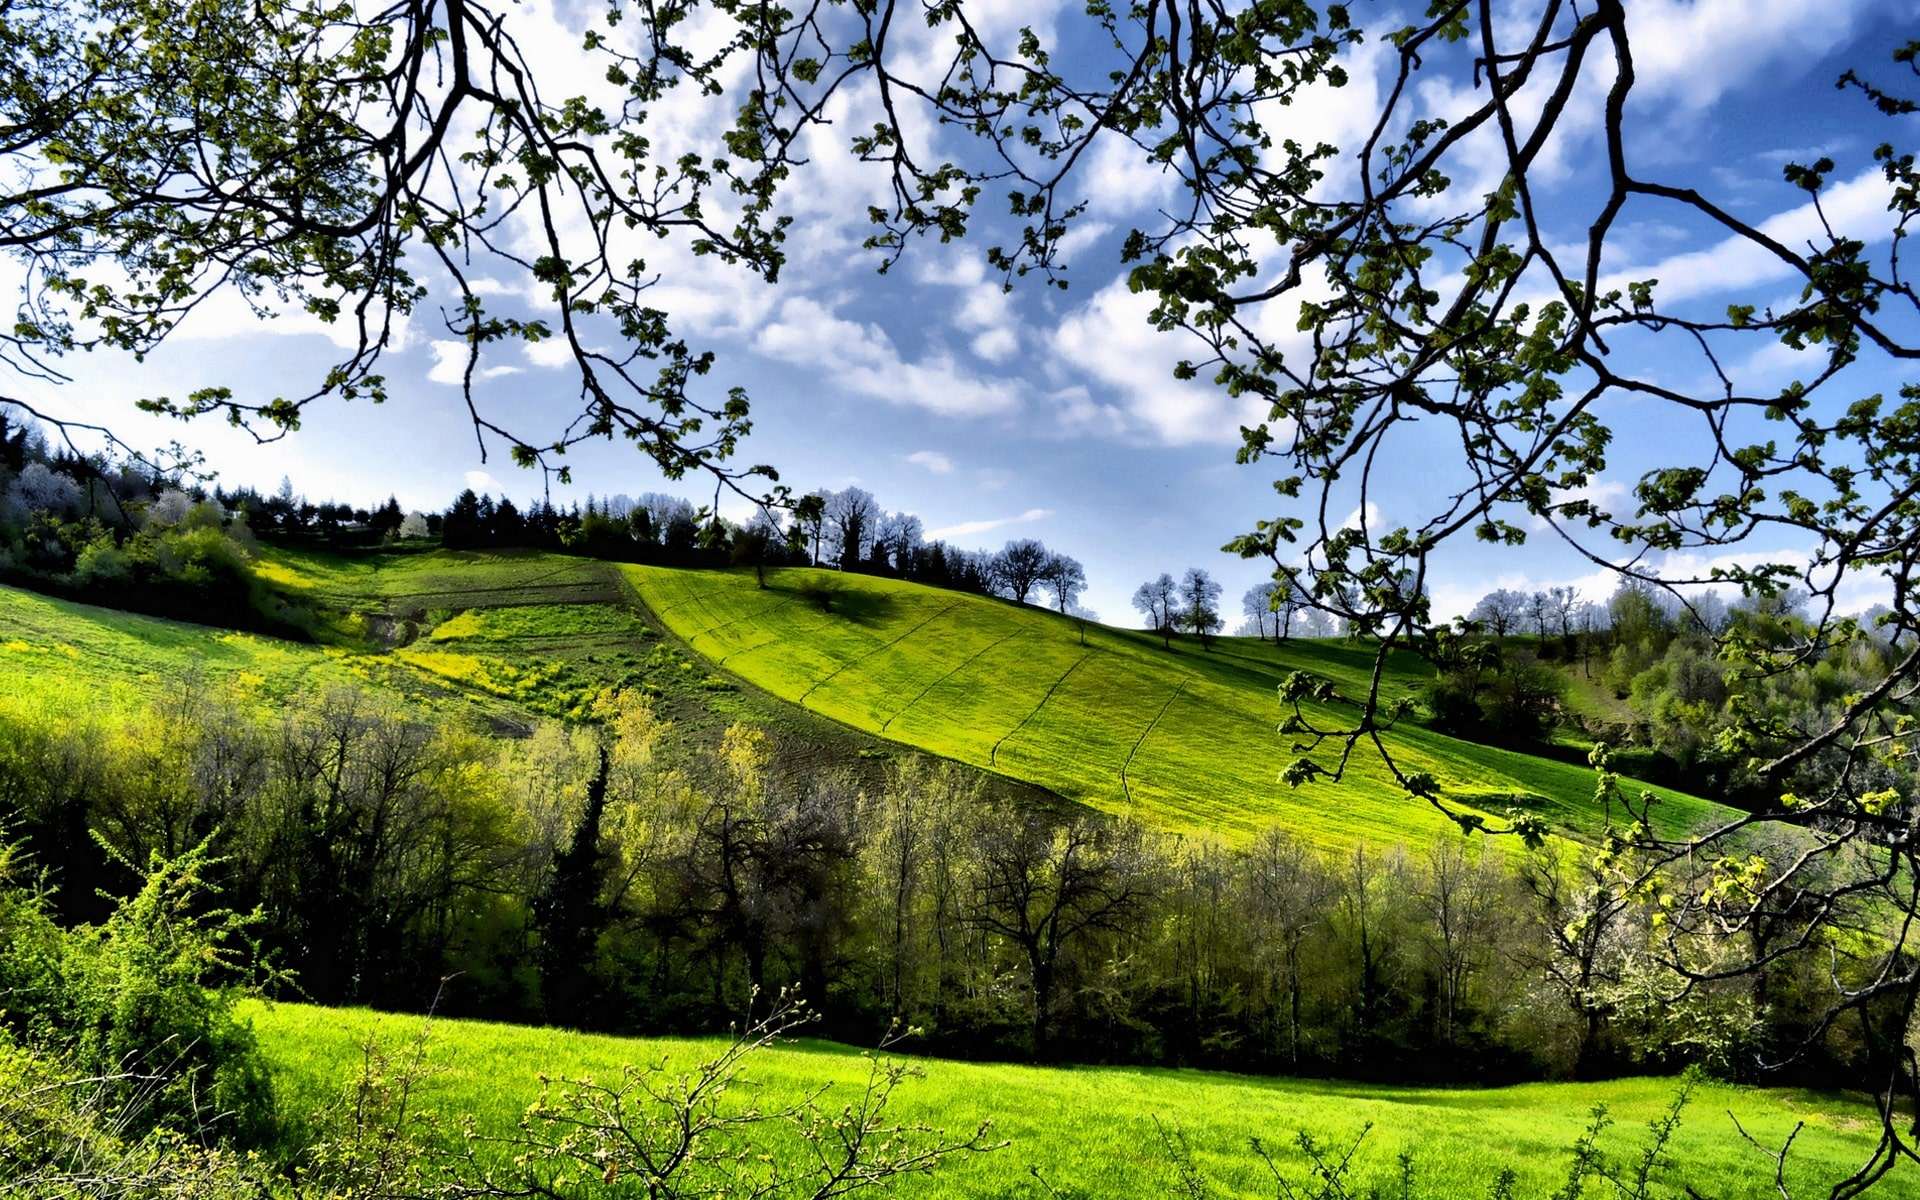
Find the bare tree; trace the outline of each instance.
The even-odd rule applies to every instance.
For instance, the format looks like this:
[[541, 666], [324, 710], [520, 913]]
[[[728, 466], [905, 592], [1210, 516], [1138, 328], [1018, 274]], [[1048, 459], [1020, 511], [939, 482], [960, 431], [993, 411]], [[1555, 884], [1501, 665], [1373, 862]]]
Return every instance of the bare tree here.
[[871, 493], [857, 487], [850, 486], [840, 491], [827, 494], [824, 498], [821, 541], [826, 559], [844, 571], [857, 570], [869, 557], [874, 539], [879, 530], [881, 510]]
[[1062, 958], [1090, 933], [1124, 929], [1151, 895], [1153, 886], [1142, 831], [1134, 825], [1079, 815], [1058, 826], [1042, 814], [1002, 813], [978, 825], [975, 853], [981, 878], [972, 920], [982, 928], [1008, 939], [1020, 952], [1031, 992], [1033, 1049], [1037, 1057], [1048, 1058]]
[[1133, 606], [1147, 618], [1148, 627], [1162, 636], [1164, 645], [1170, 648], [1170, 639], [1175, 627], [1175, 618], [1178, 602], [1178, 586], [1170, 574], [1163, 574], [1140, 585], [1132, 597]]
[[1414, 898], [1419, 932], [1437, 988], [1438, 1041], [1445, 1047], [1457, 1046], [1469, 992], [1482, 973], [1494, 965], [1498, 931], [1505, 918], [1505, 890], [1496, 855], [1486, 852], [1482, 845], [1457, 838], [1438, 839], [1427, 848]]
[[1072, 611], [1079, 595], [1086, 588], [1086, 577], [1083, 567], [1077, 560], [1059, 552], [1049, 552], [1041, 578], [1042, 582], [1053, 595], [1057, 610], [1064, 616]]
[[1203, 568], [1189, 568], [1181, 580], [1179, 592], [1179, 621], [1197, 638], [1210, 647], [1213, 635], [1224, 625], [1218, 607], [1223, 588]]
[[1504, 642], [1505, 637], [1515, 629], [1523, 618], [1528, 598], [1520, 592], [1503, 588], [1487, 594], [1480, 599], [1468, 615], [1472, 619], [1480, 622], [1495, 635], [1497, 640]]
[[1017, 602], [1024, 604], [1035, 586], [1043, 582], [1051, 559], [1051, 554], [1042, 543], [1034, 539], [1016, 539], [1009, 542], [993, 556], [991, 572], [995, 585]]
[[1528, 596], [1525, 611], [1534, 626], [1538, 638], [1543, 645], [1548, 635], [1549, 623], [1555, 608], [1552, 598], [1544, 591], [1535, 591]]
[[896, 574], [906, 574], [914, 569], [914, 558], [921, 548], [924, 538], [924, 527], [919, 517], [911, 513], [890, 511], [882, 516], [873, 540], [873, 555], [876, 560], [884, 559]]
[[1266, 639], [1268, 623], [1273, 625], [1275, 642], [1279, 640], [1279, 620], [1277, 586], [1272, 580], [1253, 585], [1243, 594], [1242, 603], [1243, 613], [1254, 623], [1257, 638]]
[[1325, 926], [1325, 913], [1333, 888], [1324, 865], [1310, 847], [1277, 828], [1261, 834], [1249, 853], [1246, 900], [1256, 952], [1266, 973], [1285, 994], [1287, 1060], [1296, 1067], [1301, 1061], [1303, 1020], [1302, 1010], [1305, 976], [1302, 953], [1308, 937]]

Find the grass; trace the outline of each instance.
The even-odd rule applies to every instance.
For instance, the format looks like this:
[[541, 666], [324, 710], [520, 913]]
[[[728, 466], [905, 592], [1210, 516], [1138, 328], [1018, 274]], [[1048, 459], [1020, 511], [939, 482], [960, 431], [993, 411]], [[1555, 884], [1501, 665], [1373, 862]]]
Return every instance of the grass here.
[[[1678, 1083], [1669, 1079], [1632, 1079], [1590, 1084], [1535, 1084], [1489, 1089], [1410, 1087], [1251, 1077], [1176, 1069], [1047, 1068], [926, 1060], [924, 1078], [909, 1081], [896, 1096], [896, 1118], [964, 1134], [985, 1118], [1010, 1145], [994, 1153], [958, 1160], [930, 1178], [907, 1181], [898, 1194], [914, 1197], [1038, 1196], [1029, 1167], [1069, 1194], [1104, 1197], [1173, 1194], [1156, 1124], [1179, 1130], [1197, 1161], [1231, 1196], [1273, 1196], [1274, 1188], [1247, 1150], [1253, 1136], [1284, 1155], [1298, 1130], [1343, 1143], [1369, 1123], [1359, 1182], [1387, 1184], [1399, 1152], [1412, 1153], [1423, 1197], [1481, 1197], [1502, 1166], [1516, 1170], [1522, 1196], [1545, 1195], [1564, 1178], [1569, 1149], [1598, 1103], [1614, 1118], [1601, 1147], [1616, 1160], [1631, 1160], [1648, 1141], [1646, 1125], [1672, 1101]], [[1719, 1200], [1754, 1200], [1773, 1195], [1772, 1164], [1739, 1139], [1727, 1114], [1734, 1113], [1761, 1142], [1776, 1145], [1802, 1120], [1787, 1180], [1812, 1196], [1865, 1160], [1878, 1127], [1871, 1109], [1851, 1099], [1824, 1093], [1703, 1085], [1694, 1095], [1672, 1148], [1678, 1176]], [[428, 1103], [448, 1117], [471, 1116], [483, 1131], [506, 1132], [538, 1092], [537, 1076], [615, 1078], [624, 1065], [667, 1060], [673, 1070], [686, 1070], [721, 1047], [714, 1039], [625, 1039], [498, 1024], [450, 1020], [434, 1022], [427, 1045], [436, 1073], [427, 1088]], [[367, 1037], [402, 1043], [419, 1029], [419, 1019], [282, 1004], [249, 1008], [289, 1111], [307, 1111], [336, 1097], [358, 1069]], [[806, 1041], [751, 1059], [752, 1101], [764, 1106], [818, 1084], [833, 1084], [822, 1104], [831, 1110], [863, 1076], [863, 1058], [844, 1046]], [[1909, 1165], [1880, 1186], [1883, 1196], [1916, 1196], [1920, 1180]]]
[[[1289, 788], [1276, 777], [1293, 752], [1276, 728], [1283, 714], [1275, 689], [1288, 672], [1305, 669], [1331, 678], [1351, 694], [1364, 689], [1374, 658], [1369, 648], [1335, 641], [1296, 641], [1280, 646], [1250, 638], [1222, 638], [1211, 651], [1179, 639], [1169, 652], [1154, 635], [1077, 622], [1037, 608], [885, 579], [800, 568], [772, 571], [764, 591], [749, 573], [628, 567], [622, 569], [661, 624], [715, 664], [783, 699], [863, 731], [1028, 782], [1104, 810], [1131, 813], [1168, 829], [1241, 838], [1274, 823], [1328, 847], [1418, 840], [1453, 830], [1446, 817], [1403, 793], [1371, 747], [1355, 753], [1344, 781]], [[1403, 770], [1431, 772], [1454, 804], [1497, 815], [1510, 806], [1535, 812], [1561, 831], [1590, 836], [1606, 819], [1593, 800], [1595, 776], [1581, 767], [1463, 741], [1406, 724], [1387, 739]], [[1654, 787], [1667, 832], [1687, 829], [1716, 811], [1708, 802]], [[1384, 687], [1389, 697], [1407, 693], [1424, 677], [1416, 659], [1396, 658]], [[1313, 715], [1334, 724], [1343, 714], [1323, 711]]]
[[255, 569], [278, 588], [315, 605], [322, 644], [298, 643], [61, 600], [0, 586], [0, 688], [10, 700], [58, 712], [130, 712], [181, 680], [198, 679], [271, 710], [335, 687], [353, 687], [404, 705], [493, 726], [523, 727], [535, 715], [580, 718], [606, 689], [643, 685], [655, 636], [625, 602], [617, 581], [597, 562], [544, 555], [381, 554], [355, 559], [274, 549], [263, 552]]
[[430, 696], [374, 656], [139, 615], [52, 598], [9, 587], [0, 587], [0, 693], [14, 703], [44, 706], [48, 711], [102, 713], [133, 710], [148, 703], [157, 691], [196, 677], [270, 709], [335, 686], [390, 690], [417, 702], [450, 703], [460, 699], [451, 693]]

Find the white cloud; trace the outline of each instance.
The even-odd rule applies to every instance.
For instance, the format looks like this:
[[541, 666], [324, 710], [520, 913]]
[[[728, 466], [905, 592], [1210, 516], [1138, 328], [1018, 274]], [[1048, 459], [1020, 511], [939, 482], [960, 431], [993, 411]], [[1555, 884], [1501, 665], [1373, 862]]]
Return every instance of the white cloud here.
[[925, 536], [930, 540], [951, 540], [970, 537], [989, 532], [1011, 525], [1041, 521], [1053, 515], [1051, 509], [1031, 508], [1016, 516], [968, 521], [927, 531]]
[[[430, 382], [457, 387], [463, 383], [468, 359], [468, 343], [455, 340], [436, 339], [428, 345], [434, 360], [427, 377]], [[511, 365], [498, 365], [489, 367], [480, 367], [474, 371], [474, 379], [483, 381], [520, 373], [522, 368]]]
[[539, 341], [522, 343], [522, 353], [531, 365], [543, 368], [559, 368], [575, 362], [572, 347], [564, 337], [553, 337]]
[[950, 474], [954, 469], [953, 461], [944, 453], [930, 450], [920, 450], [905, 456], [905, 462], [923, 467], [933, 474], [940, 475]]
[[491, 492], [503, 490], [501, 484], [489, 472], [479, 469], [465, 471], [464, 479], [468, 487], [477, 492]]
[[794, 297], [781, 304], [778, 317], [760, 330], [753, 347], [763, 355], [785, 362], [819, 369], [840, 385], [856, 393], [949, 416], [982, 416], [1009, 413], [1021, 406], [1018, 385], [1012, 381], [978, 376], [961, 366], [944, 350], [913, 362], [903, 359], [889, 336], [880, 327], [840, 318], [832, 308], [812, 298]]
[[1627, 9], [1637, 96], [1703, 109], [1748, 78], [1779, 72], [1781, 62], [1788, 65], [1811, 63], [1852, 37], [1859, 17], [1879, 0], [1635, 0]]
[[[1704, 249], [1670, 256], [1643, 266], [1611, 271], [1599, 282], [1602, 291], [1624, 288], [1629, 280], [1658, 279], [1655, 298], [1663, 304], [1787, 278], [1795, 271], [1764, 246], [1737, 234]], [[1879, 170], [1870, 168], [1849, 180], [1832, 184], [1822, 191], [1819, 212], [1811, 201], [1776, 214], [1758, 225], [1758, 230], [1789, 248], [1804, 252], [1809, 242], [1824, 243], [1825, 233], [1820, 218], [1822, 210], [1837, 235], [1857, 237], [1871, 244], [1887, 239], [1894, 224], [1887, 210], [1892, 189]]]
[[1204, 382], [1178, 382], [1172, 373], [1179, 360], [1204, 355], [1205, 345], [1186, 332], [1161, 333], [1147, 322], [1155, 298], [1130, 291], [1124, 277], [1118, 277], [1059, 322], [1051, 343], [1058, 359], [1104, 385], [1105, 396], [1097, 399], [1087, 388], [1067, 389], [1054, 394], [1060, 426], [1073, 431], [1135, 436], [1168, 445], [1229, 444], [1238, 441], [1240, 425], [1261, 422], [1267, 407], [1252, 397], [1234, 398]]
[[1019, 347], [1018, 335], [1010, 328], [997, 328], [981, 333], [970, 344], [975, 354], [982, 358], [995, 363], [1005, 362], [1017, 352]]

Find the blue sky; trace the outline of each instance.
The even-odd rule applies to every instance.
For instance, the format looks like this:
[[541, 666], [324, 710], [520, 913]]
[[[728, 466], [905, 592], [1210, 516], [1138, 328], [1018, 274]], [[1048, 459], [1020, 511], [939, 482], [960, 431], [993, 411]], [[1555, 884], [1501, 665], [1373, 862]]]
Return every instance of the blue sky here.
[[[647, 251], [665, 279], [657, 299], [694, 344], [718, 352], [715, 387], [744, 386], [753, 398], [756, 430], [741, 457], [773, 464], [799, 488], [859, 483], [889, 508], [917, 512], [930, 532], [968, 546], [996, 546], [1011, 536], [1038, 536], [1086, 564], [1090, 606], [1109, 622], [1134, 622], [1127, 598], [1143, 577], [1202, 564], [1223, 578], [1237, 620], [1238, 593], [1264, 573], [1219, 553], [1219, 545], [1273, 511], [1269, 469], [1233, 465], [1239, 410], [1203, 386], [1176, 384], [1169, 368], [1190, 347], [1141, 324], [1142, 304], [1120, 283], [1119, 239], [1166, 195], [1169, 182], [1115, 148], [1095, 154], [1082, 181], [1091, 209], [1072, 247], [1069, 291], [1027, 284], [1004, 296], [982, 268], [993, 222], [966, 244], [919, 244], [885, 277], [858, 244], [867, 231], [863, 211], [885, 180], [833, 148], [860, 119], [855, 96], [788, 195], [798, 233], [782, 283], [772, 288], [665, 244]], [[1884, 189], [1870, 169], [1871, 141], [1894, 132], [1832, 86], [1846, 65], [1880, 65], [1920, 12], [1914, 0], [1629, 0], [1639, 77], [1630, 156], [1637, 169], [1702, 187], [1740, 215], [1794, 232], [1804, 197], [1779, 179], [1782, 160], [1832, 155], [1836, 223], [1885, 238]], [[335, 404], [311, 411], [300, 433], [266, 448], [216, 422], [181, 427], [135, 415], [131, 400], [222, 382], [259, 396], [299, 392], [333, 361], [328, 333], [297, 317], [260, 322], [235, 303], [200, 311], [144, 364], [108, 355], [75, 356], [64, 386], [6, 379], [4, 388], [65, 413], [109, 422], [136, 443], [182, 437], [205, 450], [225, 480], [272, 487], [286, 474], [309, 496], [373, 501], [395, 493], [408, 508], [440, 508], [463, 485], [521, 496], [537, 493], [538, 477], [511, 467], [499, 447], [484, 465], [435, 340], [445, 338], [431, 304], [415, 315], [385, 365], [393, 398], [383, 407]], [[1651, 208], [1633, 211], [1615, 246], [1621, 268], [1714, 311], [1731, 299], [1786, 299], [1788, 287], [1763, 265], [1727, 252], [1701, 223]], [[1433, 590], [1442, 610], [1462, 607], [1491, 587], [1577, 582], [1598, 600], [1608, 588], [1573, 552], [1539, 537], [1523, 551], [1464, 546], [1443, 562]], [[500, 350], [477, 394], [493, 415], [544, 432], [574, 410], [571, 376], [541, 357]], [[1310, 97], [1287, 116], [1294, 137], [1344, 142], [1372, 120], [1384, 55], [1376, 42], [1353, 56], [1351, 87]], [[1595, 204], [1597, 121], [1577, 105], [1541, 182], [1569, 241]], [[1417, 433], [1372, 499], [1385, 520], [1412, 513], [1448, 477], [1447, 451], [1439, 430], [1426, 446]], [[1623, 432], [1600, 495], [1614, 499], [1685, 432], [1653, 409], [1612, 413]], [[663, 489], [657, 474], [624, 443], [579, 448], [573, 455], [575, 495]], [[566, 12], [529, 2], [510, 15], [535, 60], [566, 71], [578, 39]], [[1044, 0], [967, 0], [970, 16], [1006, 36], [1024, 22], [1046, 31], [1078, 9]], [[662, 136], [698, 142], [719, 114], [685, 103], [664, 113]], [[1468, 79], [1440, 76], [1420, 99], [1435, 112], [1471, 98]], [[1795, 364], [1776, 352], [1738, 364], [1756, 382], [1785, 383]], [[1362, 25], [1390, 25], [1393, 6], [1355, 4]], [[1849, 394], [1898, 382], [1869, 363]]]

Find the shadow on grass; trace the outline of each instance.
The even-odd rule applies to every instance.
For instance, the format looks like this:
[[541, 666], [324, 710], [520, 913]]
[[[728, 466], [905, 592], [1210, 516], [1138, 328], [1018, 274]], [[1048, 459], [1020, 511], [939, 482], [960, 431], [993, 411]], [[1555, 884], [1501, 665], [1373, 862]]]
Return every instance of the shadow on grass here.
[[809, 578], [795, 583], [771, 583], [767, 591], [792, 594], [799, 604], [818, 612], [862, 626], [878, 627], [887, 623], [899, 606], [895, 597], [887, 593], [866, 589], [851, 588], [844, 580], [830, 576]]

